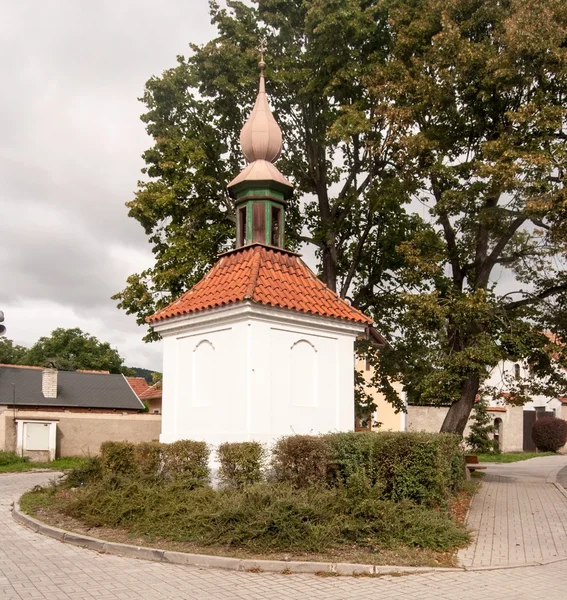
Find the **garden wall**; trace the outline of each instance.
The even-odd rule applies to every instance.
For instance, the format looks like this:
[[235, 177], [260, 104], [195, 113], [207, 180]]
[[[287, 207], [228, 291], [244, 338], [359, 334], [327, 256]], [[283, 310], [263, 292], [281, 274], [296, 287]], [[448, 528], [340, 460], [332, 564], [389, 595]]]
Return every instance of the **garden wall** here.
[[[493, 420], [499, 417], [502, 421], [501, 442], [501, 451], [506, 452], [513, 452], [522, 451], [523, 447], [523, 406], [498, 407], [488, 410]], [[407, 419], [407, 431], [413, 431], [438, 432], [448, 411], [448, 407], [422, 406], [409, 405]], [[470, 418], [464, 433], [464, 438], [469, 435], [471, 420]]]
[[14, 411], [10, 408], [0, 407], [0, 449], [11, 451], [16, 450], [16, 427], [15, 420], [46, 421], [52, 421], [57, 423], [56, 448], [56, 457], [73, 456], [85, 456], [98, 454], [101, 444], [105, 441], [125, 441], [138, 442], [158, 440], [161, 429], [161, 415], [155, 415], [144, 413], [94, 413], [54, 411], [41, 411], [19, 410]]

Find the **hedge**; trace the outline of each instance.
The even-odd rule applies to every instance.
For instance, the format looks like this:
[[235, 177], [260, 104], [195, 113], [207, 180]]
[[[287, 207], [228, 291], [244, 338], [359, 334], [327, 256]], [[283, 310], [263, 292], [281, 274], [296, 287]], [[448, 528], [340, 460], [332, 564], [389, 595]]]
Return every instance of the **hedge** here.
[[177, 481], [189, 487], [196, 487], [204, 485], [208, 482], [210, 474], [208, 464], [210, 451], [207, 443], [189, 440], [181, 440], [170, 444], [162, 444], [155, 442], [135, 444], [130, 442], [104, 442], [101, 446], [100, 471], [102, 475], [123, 476], [136, 478], [140, 477], [159, 480]]
[[[462, 486], [465, 473], [465, 460], [460, 438], [450, 434], [436, 434], [405, 432], [348, 432], [316, 436], [308, 435], [296, 435], [279, 438], [271, 453], [271, 478], [276, 482], [288, 484], [297, 489], [312, 487], [341, 488], [371, 488], [373, 493], [384, 500], [398, 502], [408, 500], [418, 504], [431, 506], [444, 505], [452, 494]], [[100, 468], [102, 474], [167, 482], [176, 482], [187, 488], [203, 487], [209, 480], [209, 448], [205, 442], [182, 440], [171, 444], [145, 443], [136, 445], [128, 442], [107, 442], [102, 445]], [[237, 489], [260, 482], [263, 478], [265, 452], [262, 446], [255, 442], [221, 444], [217, 450], [217, 456], [220, 464], [219, 479], [223, 487]], [[92, 474], [98, 472], [93, 464]]]
[[263, 478], [263, 469], [266, 452], [263, 446], [257, 442], [243, 442], [239, 443], [225, 443], [220, 445], [217, 450], [217, 456], [220, 466], [218, 475], [220, 481], [223, 486], [231, 488], [241, 488], [248, 485], [260, 482]]
[[382, 498], [395, 501], [410, 500], [419, 504], [436, 505], [445, 503], [452, 493], [462, 486], [465, 475], [465, 460], [460, 438], [450, 434], [437, 434], [397, 432], [387, 433], [360, 432], [330, 434], [322, 436], [292, 436], [280, 439], [276, 444], [273, 453], [272, 466], [277, 480], [289, 482], [297, 487], [316, 485], [348, 486], [363, 479], [368, 485], [380, 488]]

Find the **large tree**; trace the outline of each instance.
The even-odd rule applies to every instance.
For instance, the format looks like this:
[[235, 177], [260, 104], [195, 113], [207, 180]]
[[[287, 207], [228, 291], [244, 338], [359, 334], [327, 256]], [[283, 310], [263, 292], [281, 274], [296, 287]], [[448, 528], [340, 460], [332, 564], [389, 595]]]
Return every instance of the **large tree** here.
[[[532, 388], [551, 392], [563, 383], [552, 359], [563, 360], [561, 342], [566, 340], [566, 208], [565, 200], [566, 82], [565, 11], [561, 0], [257, 0], [250, 5], [229, 0], [226, 11], [212, 1], [211, 14], [219, 35], [146, 84], [143, 117], [154, 144], [144, 155], [146, 177], [128, 208], [146, 230], [155, 254], [155, 265], [129, 278], [127, 287], [114, 298], [142, 324], [146, 316], [176, 297], [201, 278], [220, 252], [232, 245], [234, 214], [225, 185], [243, 166], [237, 137], [255, 96], [258, 37], [267, 35], [268, 91], [286, 142], [280, 169], [295, 182], [296, 195], [287, 212], [288, 245], [307, 243], [317, 248], [321, 278], [330, 287], [373, 315], [391, 342], [376, 365], [376, 382], [395, 401], [387, 376], [400, 376], [413, 402], [452, 404], [442, 429], [462, 433], [477, 394], [490, 369], [502, 359], [527, 360], [533, 368]], [[543, 330], [555, 331], [559, 344], [550, 343]], [[523, 386], [514, 396], [519, 402], [530, 390]]]
[[59, 327], [53, 331], [49, 337], [41, 337], [27, 352], [21, 364], [43, 366], [51, 361], [59, 370], [106, 370], [112, 373], [118, 373], [131, 374], [129, 369], [123, 366], [124, 359], [120, 357], [118, 351], [110, 346], [109, 342], [101, 342], [96, 337], [84, 332], [78, 328], [64, 329]]
[[249, 4], [228, 0], [226, 10], [211, 2], [211, 16], [219, 35], [203, 47], [192, 46], [189, 58], [179, 57], [177, 66], [148, 81], [142, 99], [147, 109], [142, 117], [154, 144], [144, 154], [146, 179], [140, 183], [134, 199], [128, 203], [130, 214], [142, 224], [154, 249], [155, 263], [145, 271], [128, 277], [128, 286], [114, 297], [128, 313], [137, 315], [138, 323], [196, 283], [215, 261], [218, 253], [231, 247], [234, 239], [234, 209], [225, 186], [244, 166], [239, 143], [240, 128], [251, 109], [257, 89], [259, 38], [267, 36], [267, 84], [269, 96], [286, 141], [279, 168], [295, 185], [294, 201], [287, 208], [287, 244], [293, 249], [306, 242], [316, 249], [322, 280], [343, 297], [350, 296], [354, 304], [364, 309], [375, 303], [376, 285], [390, 290], [389, 272], [399, 266], [400, 258], [393, 249], [420, 225], [421, 220], [402, 209], [412, 188], [396, 157], [398, 138], [397, 126], [377, 114], [364, 80], [386, 59], [390, 34], [382, 2], [351, 0], [257, 0]]
[[392, 313], [391, 325], [400, 335], [383, 364], [400, 370], [411, 400], [419, 402], [451, 404], [441, 430], [462, 433], [474, 403], [491, 368], [504, 359], [529, 362], [533, 377], [517, 386], [511, 399], [520, 402], [533, 392], [556, 393], [567, 390], [562, 366], [566, 366], [567, 225], [567, 11], [563, 0], [393, 0], [388, 3], [392, 40], [388, 61], [376, 69], [371, 83], [378, 113], [384, 112], [407, 131], [400, 149], [420, 186], [415, 200], [426, 210], [437, 235], [424, 245], [422, 235], [399, 247], [411, 266], [399, 274], [414, 289], [401, 295], [397, 313]]

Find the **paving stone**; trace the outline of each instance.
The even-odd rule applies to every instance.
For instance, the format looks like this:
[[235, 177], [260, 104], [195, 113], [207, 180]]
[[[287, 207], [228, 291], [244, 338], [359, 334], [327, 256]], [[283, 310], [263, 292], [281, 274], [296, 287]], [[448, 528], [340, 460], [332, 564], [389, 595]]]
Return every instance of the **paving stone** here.
[[[388, 575], [380, 577], [322, 577], [304, 574], [290, 575], [229, 571], [172, 564], [165, 560], [154, 562], [98, 553], [43, 536], [15, 522], [10, 515], [10, 503], [28, 488], [47, 482], [49, 478], [45, 473], [0, 475], [0, 600], [36, 600], [229, 600], [375, 600], [379, 598], [402, 600], [479, 600], [496, 595], [503, 600], [564, 600], [567, 586], [567, 561], [542, 566], [482, 571], [457, 571], [431, 572], [400, 577]], [[510, 506], [525, 505], [525, 501], [502, 482], [498, 483], [500, 490], [485, 492], [492, 498], [509, 497]], [[534, 535], [540, 545], [560, 541], [561, 529], [551, 515], [550, 536]], [[509, 516], [506, 525], [508, 532], [516, 526], [515, 520]], [[483, 499], [489, 514], [494, 514], [487, 497]], [[560, 506], [555, 509], [559, 518], [564, 514]], [[525, 550], [511, 553], [525, 555]], [[482, 548], [491, 547], [483, 542]]]

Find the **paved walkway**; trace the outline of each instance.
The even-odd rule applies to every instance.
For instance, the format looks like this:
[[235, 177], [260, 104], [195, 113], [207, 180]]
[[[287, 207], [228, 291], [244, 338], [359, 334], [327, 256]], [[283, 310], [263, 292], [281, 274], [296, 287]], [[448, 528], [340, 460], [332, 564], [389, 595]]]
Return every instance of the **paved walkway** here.
[[567, 456], [553, 456], [506, 464], [489, 464], [480, 490], [473, 500], [467, 523], [469, 527], [477, 532], [473, 544], [459, 552], [459, 563], [466, 567], [499, 567], [543, 563], [567, 557], [567, 493], [552, 482], [558, 481], [558, 475], [567, 465]]
[[462, 571], [430, 573], [400, 577], [362, 578], [343, 577], [323, 578], [312, 575], [281, 575], [261, 573], [244, 573], [185, 567], [98, 554], [88, 550], [61, 543], [34, 533], [13, 521], [9, 512], [11, 502], [27, 489], [46, 482], [46, 474], [21, 474], [17, 475], [0, 475], [0, 600], [126, 600], [130, 599], [153, 600], [277, 600], [375, 600], [379, 598], [413, 600], [480, 600], [497, 595], [501, 600], [564, 600], [567, 587], [567, 561], [537, 567], [484, 571]]

